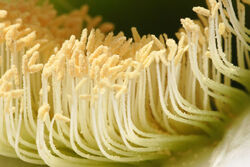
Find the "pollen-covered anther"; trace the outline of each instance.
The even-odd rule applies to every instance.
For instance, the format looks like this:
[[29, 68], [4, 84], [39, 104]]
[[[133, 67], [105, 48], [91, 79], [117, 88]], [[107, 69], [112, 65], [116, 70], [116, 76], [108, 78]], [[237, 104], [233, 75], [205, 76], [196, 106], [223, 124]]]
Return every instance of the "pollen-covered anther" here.
[[166, 42], [167, 47], [168, 45], [169, 51], [168, 56], [168, 60], [171, 61], [174, 57], [176, 53], [177, 49], [177, 45], [175, 41], [176, 40], [170, 39], [169, 38]]
[[46, 117], [46, 115], [49, 111], [50, 109], [50, 105], [48, 104], [44, 104], [39, 108], [38, 113], [38, 118], [44, 121], [45, 121]]
[[112, 86], [112, 90], [113, 89], [116, 91], [120, 91], [123, 87], [123, 85], [117, 84], [113, 84]]
[[140, 74], [140, 73], [136, 71], [132, 71], [134, 72], [126, 72], [126, 77], [127, 75], [128, 79], [133, 79], [141, 75]]
[[[27, 72], [31, 73], [35, 73], [41, 70], [42, 70], [43, 66], [43, 64], [35, 64], [39, 57], [39, 53], [38, 51], [34, 51], [33, 53], [33, 48], [31, 52], [31, 49], [29, 53], [24, 55], [23, 58], [23, 66], [22, 64], [23, 73], [27, 73]], [[38, 44], [36, 47], [37, 49]], [[32, 52], [32, 56], [31, 54]], [[29, 58], [30, 56], [30, 60]]]
[[20, 24], [14, 24], [16, 25], [12, 25], [6, 28], [5, 27], [6, 32], [5, 36], [6, 44], [11, 50], [11, 51], [15, 51], [14, 50], [16, 46], [15, 44], [16, 44], [15, 42], [17, 38], [17, 30], [20, 26]]
[[122, 65], [119, 65], [112, 67], [109, 69], [109, 73], [110, 75], [114, 75], [122, 70], [123, 66], [122, 68]]
[[36, 38], [36, 32], [34, 31], [30, 33], [24, 37], [21, 38], [17, 40], [16, 45], [18, 46], [16, 46], [17, 48], [15, 49], [20, 50], [22, 48], [30, 46], [32, 43]]
[[7, 15], [7, 11], [5, 10], [0, 10], [0, 17], [1, 19], [6, 17]]
[[196, 24], [195, 25], [194, 21], [189, 18], [184, 18], [186, 19], [181, 19], [181, 22], [186, 31], [191, 32], [199, 32], [200, 31], [200, 27]]
[[104, 32], [104, 33], [112, 31], [114, 28], [114, 24], [108, 22], [101, 24], [99, 27], [99, 29], [102, 31], [100, 32]]
[[70, 118], [67, 117], [61, 114], [57, 113], [54, 115], [55, 120], [62, 121], [63, 122], [67, 122], [65, 123], [70, 122]]
[[128, 59], [121, 61], [122, 68], [121, 71], [126, 71], [124, 70], [128, 69], [129, 66], [132, 66], [132, 60], [133, 62], [132, 58], [128, 58]]
[[26, 55], [29, 57], [32, 56], [32, 55], [36, 50], [37, 52], [40, 47], [40, 44], [38, 43], [36, 44], [32, 47], [26, 51]]
[[[37, 51], [35, 51], [32, 55], [28, 62], [28, 67], [29, 67], [35, 64], [39, 57], [39, 52]], [[27, 55], [27, 54], [26, 53], [26, 55]]]
[[[21, 24], [19, 23], [15, 23], [17, 24], [8, 24], [8, 26], [5, 26], [4, 30], [3, 28], [3, 33], [5, 34], [9, 32], [11, 35], [14, 30], [17, 31], [17, 29], [21, 27]], [[10, 36], [6, 36], [6, 39], [7, 41], [8, 37], [14, 37], [15, 39], [15, 36], [9, 35]]]
[[219, 29], [218, 30], [220, 35], [223, 35], [225, 33], [226, 29], [225, 24], [223, 23], [219, 23]]
[[98, 47], [89, 57], [89, 61], [91, 64], [94, 60], [95, 59], [98, 57], [103, 53], [107, 53], [108, 52], [108, 48], [109, 47], [105, 46], [102, 45]]
[[160, 49], [165, 49], [164, 45], [163, 44], [155, 35], [151, 35], [152, 39], [153, 39], [156, 46]]
[[160, 51], [152, 51], [146, 59], [144, 60], [143, 65], [145, 68], [149, 67], [155, 59], [156, 56], [158, 56], [157, 53], [158, 52]]
[[142, 62], [143, 62], [150, 53], [151, 50], [154, 43], [154, 41], [150, 41], [149, 43], [143, 46], [140, 50], [136, 52], [136, 57], [137, 61]]
[[12, 77], [14, 77], [15, 83], [17, 86], [19, 84], [18, 79], [18, 73], [15, 65], [12, 65], [12, 67], [4, 73], [5, 74], [1, 77], [0, 82], [1, 85], [4, 81], [8, 81], [12, 79]]
[[210, 15], [210, 11], [207, 9], [203, 7], [197, 6], [199, 7], [193, 7], [193, 11], [197, 13], [198, 14], [208, 17]]
[[15, 89], [17, 90], [13, 90], [9, 92], [11, 97], [14, 98], [19, 98], [23, 96], [24, 90], [22, 89]]
[[[211, 17], [214, 18], [217, 11], [218, 11], [219, 7], [219, 3], [218, 3], [214, 0], [209, 0], [209, 1], [211, 8]], [[226, 3], [227, 3], [227, 2], [226, 1]]]
[[10, 91], [12, 89], [13, 85], [11, 82], [9, 82], [5, 81], [5, 82], [1, 84], [0, 91], [2, 96], [5, 96], [5, 93], [9, 93], [7, 92]]
[[107, 78], [104, 78], [100, 80], [99, 84], [100, 88], [107, 87], [105, 88], [110, 88], [111, 89], [112, 88], [112, 84], [111, 83]]
[[[28, 28], [20, 29], [22, 30], [18, 31], [17, 38], [18, 39], [22, 37], [27, 35], [32, 32], [32, 30], [29, 26]], [[21, 21], [20, 20], [20, 22], [21, 22]]]
[[41, 71], [43, 68], [43, 64], [36, 64], [29, 67], [29, 72], [31, 73], [35, 73]]
[[136, 28], [134, 27], [131, 28], [131, 29], [134, 41], [136, 42], [140, 42], [141, 38]]

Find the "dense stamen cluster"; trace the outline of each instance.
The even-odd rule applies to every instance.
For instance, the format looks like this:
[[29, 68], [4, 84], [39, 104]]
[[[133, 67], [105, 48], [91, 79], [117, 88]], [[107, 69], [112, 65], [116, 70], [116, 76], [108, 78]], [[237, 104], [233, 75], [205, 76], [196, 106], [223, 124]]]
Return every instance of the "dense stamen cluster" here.
[[[227, 122], [237, 110], [236, 105], [243, 99], [248, 99], [250, 90], [249, 31], [245, 26], [245, 11], [243, 2], [237, 1], [238, 13], [237, 18], [230, 0], [209, 0], [209, 10], [199, 6], [192, 9], [198, 14], [200, 20], [194, 21], [189, 18], [181, 19], [183, 27], [177, 34], [178, 42], [169, 38], [164, 33], [158, 37], [151, 35], [140, 36], [136, 28], [132, 28], [133, 38], [127, 39], [122, 32], [116, 35], [112, 32], [106, 34], [113, 26], [109, 23], [103, 23], [99, 29], [91, 29], [100, 23], [100, 17], [93, 19], [87, 15], [86, 6], [68, 15], [56, 16], [54, 9], [47, 3], [41, 6], [31, 2], [22, 1], [22, 5], [7, 3], [0, 4], [0, 17], [1, 51], [0, 108], [0, 146], [1, 154], [8, 156], [15, 156], [30, 163], [41, 164], [45, 163], [51, 166], [74, 166], [89, 165], [96, 166], [105, 165], [109, 166], [118, 162], [125, 162], [130, 163], [161, 158], [186, 149], [193, 145], [201, 145], [220, 136]], [[232, 62], [232, 41], [235, 37], [236, 47], [237, 63]], [[83, 21], [88, 23], [80, 36], [79, 23]], [[232, 82], [238, 82], [245, 90], [233, 87]], [[48, 11], [48, 15], [41, 12], [44, 8]], [[25, 15], [19, 13], [27, 10]]]

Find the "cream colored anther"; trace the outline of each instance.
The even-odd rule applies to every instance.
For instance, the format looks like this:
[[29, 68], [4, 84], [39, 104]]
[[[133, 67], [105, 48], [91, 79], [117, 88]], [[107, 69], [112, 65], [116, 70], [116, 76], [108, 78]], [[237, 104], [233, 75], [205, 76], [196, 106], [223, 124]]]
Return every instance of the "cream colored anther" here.
[[141, 38], [136, 28], [134, 27], [131, 28], [133, 38], [135, 42], [140, 42]]
[[61, 114], [57, 113], [54, 115], [55, 120], [57, 120], [65, 122], [70, 122], [70, 118], [67, 117]]
[[176, 40], [170, 39], [169, 38], [166, 42], [167, 47], [168, 45], [169, 51], [168, 56], [168, 60], [171, 61], [174, 57], [176, 53], [177, 49], [177, 45], [175, 41]]
[[97, 58], [100, 54], [104, 53], [107, 53], [108, 52], [108, 48], [109, 47], [105, 46], [102, 45], [98, 47], [89, 57], [89, 62], [92, 63], [96, 57]]
[[31, 73], [35, 73], [41, 71], [43, 68], [43, 64], [35, 64], [29, 67], [29, 72]]
[[108, 58], [107, 62], [104, 64], [106, 64], [110, 67], [112, 67], [116, 65], [120, 60], [120, 56], [118, 55], [113, 55], [109, 58]]
[[47, 78], [52, 74], [52, 69], [54, 66], [53, 65], [55, 62], [57, 57], [54, 55], [52, 55], [49, 59], [48, 61], [44, 66], [43, 70], [42, 75]]
[[127, 72], [126, 75], [128, 78], [129, 79], [133, 79], [139, 76], [140, 76], [140, 72], [134, 71], [132, 72]]
[[15, 83], [17, 86], [19, 84], [18, 75], [17, 71], [16, 66], [12, 65], [12, 67], [4, 73], [5, 74], [1, 77], [0, 82], [0, 86], [4, 81], [8, 81], [11, 80], [12, 77], [14, 77]]
[[27, 35], [32, 32], [32, 29], [30, 28], [24, 28], [26, 29], [22, 29], [22, 30], [18, 32], [17, 37], [18, 40], [20, 38]]
[[108, 22], [101, 24], [99, 27], [99, 29], [102, 31], [100, 32], [104, 32], [104, 33], [112, 31], [114, 28], [114, 24]]
[[129, 39], [121, 46], [118, 54], [122, 56], [128, 52], [129, 50], [130, 45], [131, 47], [132, 38]]
[[78, 47], [82, 48], [80, 49], [84, 51], [86, 46], [87, 38], [88, 38], [87, 33], [88, 32], [86, 28], [82, 30], [82, 32], [80, 40], [80, 46]]
[[39, 57], [39, 53], [40, 52], [37, 51], [33, 52], [33, 53], [30, 59], [28, 61], [28, 56], [26, 55], [23, 56], [23, 71], [26, 72], [35, 73], [41, 70], [42, 70], [43, 66], [43, 64], [35, 64], [37, 60]]
[[132, 65], [132, 58], [128, 58], [128, 59], [122, 61], [121, 64], [123, 66], [122, 71], [126, 70], [128, 67]]
[[9, 92], [11, 97], [14, 98], [19, 98], [23, 95], [24, 91], [23, 89], [15, 89], [17, 90], [13, 90]]
[[194, 21], [189, 18], [184, 18], [186, 19], [181, 19], [181, 23], [185, 29], [186, 31], [193, 32], [199, 32], [200, 31], [200, 27], [196, 24], [195, 25]]
[[110, 88], [112, 88], [112, 84], [110, 82], [107, 78], [103, 78], [103, 80], [102, 78], [99, 84], [101, 88], [105, 87]]
[[120, 91], [123, 87], [123, 85], [115, 84], [114, 84], [111, 86], [113, 90], [114, 89], [116, 91]]
[[[0, 92], [5, 93], [6, 93], [11, 90], [13, 85], [12, 84], [12, 83], [5, 81], [5, 82], [1, 84], [0, 91]], [[4, 94], [3, 93], [3, 95], [4, 95]]]
[[198, 14], [208, 17], [210, 15], [210, 11], [207, 9], [199, 6], [197, 7], [193, 7], [193, 9], [192, 10]]
[[0, 10], [0, 18], [5, 18], [7, 15], [7, 11], [5, 10]]
[[[209, 0], [209, 1], [211, 8], [211, 14], [212, 18], [214, 18], [217, 11], [218, 11], [219, 7], [219, 3], [216, 2], [216, 0]], [[226, 1], [226, 3], [227, 3], [227, 2]]]
[[121, 71], [123, 68], [123, 66], [122, 65], [119, 65], [112, 67], [109, 69], [109, 73], [110, 75], [114, 75]]
[[226, 28], [224, 23], [219, 23], [219, 29], [218, 30], [220, 35], [222, 35], [226, 32], [225, 31]]
[[10, 51], [14, 51], [16, 48], [16, 44], [15, 42], [17, 38], [17, 30], [20, 26], [20, 24], [14, 24], [16, 25], [12, 25], [6, 28], [7, 30], [6, 34], [5, 35], [6, 45], [12, 50]]
[[38, 43], [26, 51], [26, 55], [29, 57], [36, 51], [40, 48], [40, 44]]
[[33, 42], [36, 38], [36, 32], [34, 31], [30, 33], [24, 37], [21, 38], [17, 40], [17, 50], [18, 50], [26, 46], [26, 47], [32, 44], [32, 40]]
[[101, 54], [98, 58], [95, 59], [96, 63], [96, 65], [101, 66], [105, 63], [108, 58], [108, 54], [106, 53]]
[[73, 35], [71, 35], [70, 40], [65, 43], [65, 47], [62, 47], [61, 52], [62, 50], [62, 53], [66, 55], [67, 59], [70, 59], [72, 55], [72, 53], [76, 43], [76, 37]]
[[88, 37], [86, 49], [87, 51], [87, 55], [93, 52], [95, 44], [95, 31], [96, 30], [92, 29]]
[[142, 47], [139, 51], [136, 52], [136, 58], [139, 62], [143, 62], [150, 53], [151, 50], [154, 43], [154, 41], [152, 41]]
[[[30, 67], [35, 64], [37, 60], [39, 57], [39, 52], [37, 51], [35, 51], [32, 55], [28, 62], [28, 67]], [[26, 53], [26, 55], [27, 55], [27, 54]]]
[[158, 51], [152, 51], [146, 59], [144, 60], [143, 65], [145, 68], [149, 67], [155, 59], [156, 56]]
[[105, 38], [103, 44], [106, 46], [110, 45], [111, 41], [112, 42], [114, 34], [115, 33], [112, 32], [108, 33], [108, 34]]
[[151, 36], [154, 41], [154, 42], [159, 49], [165, 49], [165, 48], [161, 41], [157, 38], [156, 37], [155, 35], [151, 35]]
[[0, 30], [2, 31], [11, 24], [9, 23], [11, 22], [1, 22], [0, 25]]
[[9, 31], [18, 29], [21, 25], [20, 23], [15, 23], [17, 24], [12, 24], [8, 26], [3, 29], [3, 33], [7, 33]]
[[49, 112], [50, 108], [49, 104], [44, 104], [39, 108], [38, 113], [38, 118], [44, 121], [45, 121], [46, 117], [46, 114]]

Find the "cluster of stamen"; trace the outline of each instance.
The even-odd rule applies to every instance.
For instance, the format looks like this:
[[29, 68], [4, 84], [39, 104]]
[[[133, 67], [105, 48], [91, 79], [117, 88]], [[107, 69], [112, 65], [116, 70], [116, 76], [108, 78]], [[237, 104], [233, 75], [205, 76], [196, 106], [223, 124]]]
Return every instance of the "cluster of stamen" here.
[[[236, 105], [240, 100], [249, 98], [250, 91], [249, 31], [244, 24], [245, 9], [240, 1], [238, 18], [236, 17], [230, 0], [208, 0], [209, 9], [198, 7], [192, 8], [201, 20], [193, 20], [189, 18], [181, 19], [182, 28], [176, 34], [178, 42], [164, 34], [157, 37], [153, 35], [140, 35], [135, 27], [131, 29], [133, 37], [128, 39], [122, 32], [116, 35], [110, 31], [114, 26], [108, 22], [100, 25], [101, 17], [92, 18], [88, 15], [86, 6], [67, 15], [56, 16], [55, 10], [47, 2], [39, 6], [35, 2], [19, 0], [20, 4], [14, 3], [0, 3], [0, 70], [0, 131], [1, 135], [0, 140], [1, 154], [19, 158], [30, 163], [41, 164], [45, 163], [51, 166], [77, 166], [82, 165], [109, 166], [115, 162], [136, 162], [161, 158], [183, 150], [187, 145], [202, 144], [216, 138], [222, 134], [223, 127], [236, 109]], [[232, 61], [232, 35], [236, 38], [237, 61], [235, 65]], [[231, 86], [236, 80], [246, 91]], [[81, 26], [83, 22], [87, 25], [81, 32]], [[99, 25], [98, 29], [92, 29]]]

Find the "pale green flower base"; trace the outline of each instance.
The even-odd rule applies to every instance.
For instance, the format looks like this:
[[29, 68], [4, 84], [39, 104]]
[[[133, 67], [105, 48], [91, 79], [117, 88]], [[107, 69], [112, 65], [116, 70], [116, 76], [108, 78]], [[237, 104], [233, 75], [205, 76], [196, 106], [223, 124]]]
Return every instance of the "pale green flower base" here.
[[26, 163], [18, 159], [5, 157], [1, 156], [0, 157], [0, 166], [7, 167], [44, 167], [46, 166], [41, 166], [32, 164]]
[[[199, 150], [191, 151], [184, 153], [179, 157], [171, 158], [168, 160], [164, 161], [162, 167], [250, 167], [250, 158], [249, 160], [250, 154], [250, 108], [243, 115], [239, 117], [229, 129], [225, 135], [222, 141], [215, 147], [211, 146], [207, 148], [203, 148]], [[35, 165], [26, 163], [18, 159], [9, 158], [0, 156], [0, 166], [9, 167], [46, 167], [44, 166]], [[157, 167], [160, 163], [157, 163]], [[152, 164], [148, 166], [153, 166]]]

